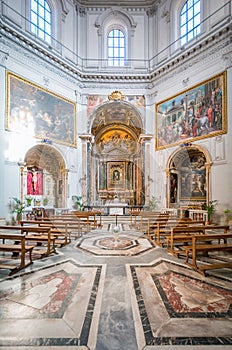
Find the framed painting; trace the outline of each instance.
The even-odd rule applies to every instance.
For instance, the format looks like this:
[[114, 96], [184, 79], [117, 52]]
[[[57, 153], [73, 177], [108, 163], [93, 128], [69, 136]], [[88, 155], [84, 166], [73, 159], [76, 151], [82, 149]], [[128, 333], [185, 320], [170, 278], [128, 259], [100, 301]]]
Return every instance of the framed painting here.
[[123, 162], [108, 162], [107, 165], [107, 189], [110, 190], [125, 190], [125, 163]]
[[226, 133], [227, 129], [226, 110], [226, 71], [181, 93], [161, 102], [156, 105], [156, 148], [157, 150], [197, 140], [203, 138], [212, 137], [221, 134]]
[[6, 129], [12, 131], [28, 134], [35, 137], [46, 141], [59, 143], [67, 146], [76, 147], [76, 106], [73, 102], [44, 89], [28, 81], [9, 72], [7, 72], [6, 81], [7, 85], [6, 120]]

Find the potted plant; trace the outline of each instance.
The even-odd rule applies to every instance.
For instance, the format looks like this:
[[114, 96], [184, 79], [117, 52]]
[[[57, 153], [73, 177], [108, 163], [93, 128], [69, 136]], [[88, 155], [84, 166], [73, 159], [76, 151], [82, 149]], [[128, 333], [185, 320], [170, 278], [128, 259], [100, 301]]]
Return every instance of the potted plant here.
[[227, 209], [224, 210], [225, 218], [225, 225], [229, 225], [230, 220], [232, 220], [232, 211], [231, 210], [227, 208]]
[[46, 206], [47, 206], [48, 202], [48, 198], [46, 197], [44, 197], [43, 200], [43, 205]]
[[202, 206], [202, 209], [207, 211], [208, 219], [207, 224], [210, 224], [211, 223], [211, 219], [212, 215], [215, 211], [215, 208], [218, 202], [217, 200], [210, 200], [208, 204], [204, 203]]
[[83, 211], [83, 206], [84, 208], [82, 201], [82, 196], [73, 195], [72, 197], [73, 207], [75, 209], [80, 210], [78, 211]]
[[12, 200], [11, 198], [8, 204], [8, 207], [11, 213], [16, 213], [16, 220], [19, 224], [22, 218], [22, 214], [23, 210], [25, 207], [25, 203], [20, 201], [21, 200], [13, 196]]
[[26, 199], [27, 206], [31, 206], [33, 198], [32, 196], [25, 196], [25, 201]]
[[154, 195], [152, 195], [149, 201], [149, 209], [152, 211], [154, 211], [158, 206], [160, 202]]

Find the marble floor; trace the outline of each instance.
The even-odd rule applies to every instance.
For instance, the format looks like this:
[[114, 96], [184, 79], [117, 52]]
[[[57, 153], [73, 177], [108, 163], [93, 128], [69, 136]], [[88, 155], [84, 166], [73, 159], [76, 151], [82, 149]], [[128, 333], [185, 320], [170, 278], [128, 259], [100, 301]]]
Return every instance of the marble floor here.
[[[210, 271], [210, 275], [205, 277], [193, 271], [185, 265], [184, 260], [178, 259], [167, 253], [164, 248], [157, 247], [144, 236], [130, 227], [129, 222], [119, 221], [119, 233], [112, 234], [113, 223], [109, 222], [73, 241], [67, 246], [57, 249], [57, 253], [49, 257], [41, 259], [35, 257], [34, 264], [10, 277], [5, 270], [0, 270], [0, 349], [53, 350], [73, 349], [110, 350], [180, 350], [211, 350], [232, 349], [232, 271], [227, 269]], [[230, 254], [227, 259], [232, 258]]]

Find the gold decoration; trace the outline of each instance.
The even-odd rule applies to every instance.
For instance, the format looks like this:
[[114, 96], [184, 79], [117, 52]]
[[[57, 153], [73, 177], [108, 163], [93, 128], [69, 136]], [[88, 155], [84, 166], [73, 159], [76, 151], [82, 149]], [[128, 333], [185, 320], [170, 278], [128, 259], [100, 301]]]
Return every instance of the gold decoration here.
[[108, 97], [109, 100], [115, 100], [115, 101], [119, 100], [123, 100], [125, 99], [125, 95], [123, 95], [120, 91], [116, 90], [117, 91], [113, 91]]

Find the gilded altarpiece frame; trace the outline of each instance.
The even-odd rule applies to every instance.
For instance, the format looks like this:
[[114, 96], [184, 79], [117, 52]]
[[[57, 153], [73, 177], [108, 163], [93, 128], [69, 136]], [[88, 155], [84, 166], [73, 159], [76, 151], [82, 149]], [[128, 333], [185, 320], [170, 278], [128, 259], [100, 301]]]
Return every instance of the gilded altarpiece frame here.
[[107, 165], [107, 189], [111, 191], [117, 190], [124, 191], [126, 190], [125, 185], [126, 184], [125, 177], [125, 162], [108, 162]]

